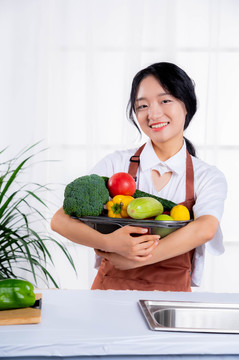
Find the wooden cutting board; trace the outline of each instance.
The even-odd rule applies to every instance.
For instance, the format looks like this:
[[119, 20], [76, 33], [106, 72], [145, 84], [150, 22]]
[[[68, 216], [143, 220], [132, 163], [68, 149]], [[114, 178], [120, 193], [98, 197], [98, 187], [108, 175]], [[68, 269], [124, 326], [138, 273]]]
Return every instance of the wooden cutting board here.
[[25, 308], [6, 310], [1, 310], [0, 313], [0, 325], [8, 325], [27, 324], [31, 324], [40, 323], [41, 319], [41, 308], [42, 294], [36, 294], [36, 300], [37, 306]]

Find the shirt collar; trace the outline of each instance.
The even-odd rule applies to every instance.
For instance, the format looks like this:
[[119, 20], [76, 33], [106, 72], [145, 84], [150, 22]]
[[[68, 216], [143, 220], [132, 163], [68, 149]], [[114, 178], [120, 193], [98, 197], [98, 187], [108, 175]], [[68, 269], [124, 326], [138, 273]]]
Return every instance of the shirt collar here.
[[177, 174], [179, 174], [185, 171], [186, 161], [186, 147], [185, 140], [182, 147], [174, 156], [173, 156], [164, 162], [159, 159], [156, 154], [154, 150], [150, 139], [149, 139], [146, 144], [140, 156], [140, 166], [143, 172], [144, 171], [150, 169], [155, 169], [159, 171], [161, 175], [166, 172], [171, 171]]

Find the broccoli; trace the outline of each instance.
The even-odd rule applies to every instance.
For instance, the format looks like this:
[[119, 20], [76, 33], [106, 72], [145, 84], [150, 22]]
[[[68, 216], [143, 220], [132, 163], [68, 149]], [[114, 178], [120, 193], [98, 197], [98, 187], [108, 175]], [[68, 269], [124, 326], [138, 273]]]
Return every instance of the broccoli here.
[[104, 204], [109, 200], [109, 192], [102, 177], [95, 174], [91, 174], [77, 178], [66, 186], [64, 194], [64, 198], [63, 207], [65, 213], [71, 216], [81, 217], [82, 216], [99, 216], [102, 212], [104, 208]]

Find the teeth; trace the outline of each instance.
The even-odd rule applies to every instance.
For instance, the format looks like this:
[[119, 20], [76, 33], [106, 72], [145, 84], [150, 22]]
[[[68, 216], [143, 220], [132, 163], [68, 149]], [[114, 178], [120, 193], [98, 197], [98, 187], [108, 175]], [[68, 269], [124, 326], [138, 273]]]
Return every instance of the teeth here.
[[149, 127], [154, 128], [160, 128], [167, 125], [168, 124], [166, 121], [165, 123], [161, 123], [156, 125], [152, 125]]

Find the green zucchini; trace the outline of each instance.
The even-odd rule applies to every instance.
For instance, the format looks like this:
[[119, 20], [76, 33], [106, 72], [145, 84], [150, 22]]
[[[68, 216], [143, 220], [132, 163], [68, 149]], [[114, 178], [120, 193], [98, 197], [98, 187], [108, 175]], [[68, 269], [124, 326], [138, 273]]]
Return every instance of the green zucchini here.
[[142, 197], [133, 200], [130, 202], [127, 208], [127, 212], [130, 217], [134, 219], [144, 219], [154, 217], [163, 213], [164, 210], [162, 204], [157, 200], [151, 197]]
[[146, 192], [136, 189], [136, 190], [133, 196], [135, 198], [147, 197], [151, 197], [157, 200], [163, 205], [164, 211], [170, 211], [173, 207], [177, 205], [177, 204], [173, 202], [163, 198], [158, 197], [154, 195], [152, 195]]

